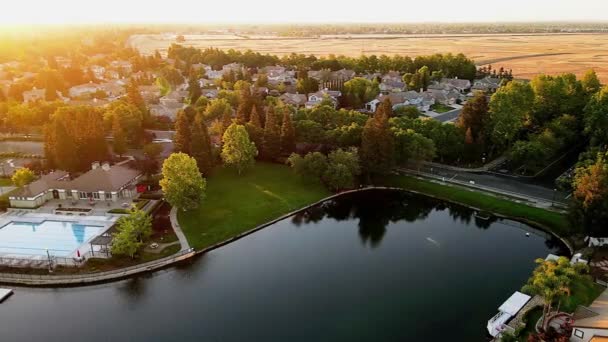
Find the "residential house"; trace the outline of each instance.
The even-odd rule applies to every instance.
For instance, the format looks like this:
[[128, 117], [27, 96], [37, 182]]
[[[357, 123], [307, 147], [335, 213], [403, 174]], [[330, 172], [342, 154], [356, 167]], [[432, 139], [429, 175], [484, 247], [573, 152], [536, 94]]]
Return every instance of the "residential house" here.
[[103, 107], [109, 104], [111, 102], [105, 99], [100, 99], [94, 98], [92, 99], [68, 99], [67, 104], [73, 106], [82, 106], [99, 107]]
[[355, 77], [356, 76], [356, 72], [354, 70], [342, 69], [332, 73], [332, 75], [331, 79], [334, 80], [338, 80], [347, 81]]
[[243, 70], [243, 65], [239, 63], [229, 63], [231, 64], [224, 65], [222, 68], [223, 73], [229, 73], [230, 71], [235, 72], [235, 73]]
[[200, 63], [196, 63], [191, 65], [192, 70], [197, 71], [197, 72], [203, 70], [206, 72], [212, 69], [211, 66], [204, 64]]
[[446, 105], [451, 105], [456, 104], [463, 100], [464, 95], [461, 94], [458, 90], [454, 89], [449, 91], [445, 90], [429, 89], [425, 93], [429, 96], [434, 98], [436, 103], [440, 103]]
[[22, 95], [25, 103], [27, 103], [39, 101], [44, 101], [46, 96], [46, 89], [36, 89], [35, 86], [32, 90], [26, 91], [23, 92]]
[[108, 97], [113, 98], [119, 97], [125, 94], [126, 90], [124, 86], [124, 82], [120, 81], [108, 81], [110, 82], [106, 82], [99, 84], [98, 88], [102, 91], [105, 92]]
[[103, 79], [105, 75], [106, 69], [105, 67], [98, 65], [93, 65], [89, 67], [89, 68], [97, 80], [98, 79]]
[[570, 340], [571, 342], [608, 341], [608, 290], [604, 290], [600, 295], [589, 307], [579, 306], [575, 311], [573, 315], [574, 323], [572, 323], [572, 334]]
[[212, 80], [217, 80], [222, 78], [224, 74], [224, 71], [222, 70], [209, 70], [207, 71], [206, 72], [206, 78]]
[[68, 91], [70, 97], [73, 98], [78, 98], [96, 93], [98, 91], [102, 90], [102, 88], [97, 84], [90, 82], [92, 83], [88, 83], [75, 86], [71, 87]]
[[497, 78], [485, 77], [485, 78], [477, 80], [474, 81], [474, 86], [470, 89], [474, 90], [485, 91], [483, 92], [491, 93], [495, 92], [500, 86], [501, 82], [501, 78]]
[[175, 90], [164, 96], [159, 99], [160, 104], [162, 105], [166, 105], [170, 103], [180, 103], [183, 105], [185, 98], [189, 95], [188, 91], [180, 90]]
[[120, 60], [117, 60], [110, 62], [110, 66], [114, 69], [116, 70], [120, 70], [123, 74], [130, 74], [132, 71], [132, 63], [128, 61]]
[[163, 104], [155, 104], [149, 105], [149, 110], [151, 115], [157, 117], [166, 117], [172, 121], [175, 121], [179, 110], [184, 108], [184, 104], [180, 102], [166, 102]]
[[216, 82], [213, 81], [205, 78], [201, 78], [200, 80], [199, 78], [199, 84], [201, 88], [206, 88], [214, 86]]
[[308, 100], [305, 105], [306, 108], [310, 108], [314, 107], [322, 102], [327, 97], [334, 105], [334, 107], [337, 107], [339, 97], [341, 97], [341, 92], [332, 90], [323, 89], [315, 93], [308, 94]]
[[155, 103], [160, 98], [161, 94], [161, 89], [155, 84], [151, 85], [142, 85], [138, 86], [138, 88], [139, 92], [146, 103]]
[[284, 93], [279, 98], [283, 103], [291, 105], [297, 107], [301, 107], [305, 105], [306, 105], [307, 100], [308, 100], [306, 95], [302, 94]]
[[68, 172], [58, 170], [42, 176], [37, 180], [24, 187], [9, 197], [11, 207], [22, 208], [36, 208], [53, 199], [62, 200], [71, 200], [75, 202], [81, 200], [93, 202], [98, 201], [109, 201], [113, 202], [129, 200], [135, 197], [137, 193], [135, 186], [142, 173], [123, 165], [116, 165], [112, 166], [108, 163], [94, 162], [90, 170], [74, 179]]
[[386, 94], [381, 94], [375, 99], [365, 104], [365, 109], [370, 112], [375, 112], [379, 104], [387, 97], [389, 98], [394, 109], [395, 109], [401, 106], [415, 106], [419, 111], [424, 112], [428, 111], [435, 102], [434, 97], [428, 93], [421, 93], [414, 91], [409, 91], [405, 92], [393, 92]]
[[439, 83], [439, 84], [444, 86], [444, 90], [450, 90], [455, 89], [459, 92], [463, 94], [465, 94], [470, 90], [471, 86], [472, 86], [470, 81], [466, 79], [450, 78], [443, 78]]
[[387, 79], [382, 81], [379, 85], [380, 92], [384, 93], [395, 92], [402, 92], [407, 90], [407, 87], [403, 81]]
[[327, 69], [324, 69], [320, 70], [310, 70], [306, 73], [308, 73], [308, 77], [311, 78], [315, 79], [318, 81], [327, 81], [331, 79], [332, 78], [332, 74], [331, 70]]
[[217, 98], [219, 91], [218, 89], [202, 89], [202, 96], [207, 97], [205, 98], [212, 99]]
[[396, 71], [389, 71], [389, 72], [381, 77], [382, 82], [400, 82], [402, 81], [402, 77], [400, 73]]

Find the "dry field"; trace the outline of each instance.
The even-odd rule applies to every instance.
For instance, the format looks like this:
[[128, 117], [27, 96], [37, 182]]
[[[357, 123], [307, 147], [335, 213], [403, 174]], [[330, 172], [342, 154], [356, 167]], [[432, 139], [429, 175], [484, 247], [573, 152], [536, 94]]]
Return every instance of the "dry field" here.
[[[466, 35], [373, 36], [331, 36], [320, 38], [286, 38], [267, 36], [256, 36], [244, 37], [233, 35], [187, 35], [185, 44], [201, 48], [210, 47], [225, 49], [251, 50], [270, 54], [283, 55], [295, 52], [320, 56], [330, 54], [354, 56], [365, 54], [399, 54], [413, 56], [437, 53], [462, 53], [475, 60], [478, 65], [491, 63], [496, 67], [511, 68], [518, 78], [530, 78], [539, 73], [553, 74], [571, 72], [580, 75], [590, 68], [594, 68], [604, 83], [608, 82], [608, 34], [581, 34], [519, 35], [515, 34], [485, 35]], [[165, 35], [139, 35], [131, 37], [129, 43], [134, 47], [138, 48], [142, 53], [149, 54], [157, 50], [164, 52], [171, 43], [175, 42], [175, 36]]]

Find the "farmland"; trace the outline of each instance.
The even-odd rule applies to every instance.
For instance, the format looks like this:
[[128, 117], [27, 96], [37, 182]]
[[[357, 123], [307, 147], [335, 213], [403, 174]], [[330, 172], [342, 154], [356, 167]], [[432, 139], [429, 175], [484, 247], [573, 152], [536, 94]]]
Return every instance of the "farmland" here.
[[[490, 34], [486, 35], [474, 34], [442, 35], [433, 34], [425, 35], [336, 35], [305, 38], [294, 38], [265, 35], [246, 36], [234, 34], [198, 35], [185, 35], [185, 40], [182, 44], [201, 48], [212, 47], [223, 49], [251, 50], [263, 53], [275, 54], [280, 56], [294, 52], [322, 56], [332, 54], [339, 55], [358, 56], [362, 54], [390, 55], [399, 54], [413, 56], [440, 53], [462, 53], [475, 60], [478, 65], [491, 64], [496, 67], [504, 67], [512, 70], [517, 78], [530, 78], [539, 73], [553, 74], [571, 72], [579, 76], [590, 68], [594, 68], [603, 82], [608, 82], [608, 40], [608, 34], [595, 33], [569, 34]], [[135, 35], [130, 38], [128, 43], [145, 54], [152, 54], [156, 49], [164, 53], [170, 44], [175, 42], [175, 35]]]

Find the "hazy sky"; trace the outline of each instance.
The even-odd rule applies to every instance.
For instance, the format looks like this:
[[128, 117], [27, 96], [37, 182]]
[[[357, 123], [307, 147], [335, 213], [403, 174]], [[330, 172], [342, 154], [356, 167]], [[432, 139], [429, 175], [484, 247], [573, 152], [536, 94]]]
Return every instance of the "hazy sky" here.
[[532, 21], [567, 20], [586, 21], [608, 20], [608, 0], [407, 0], [359, 1], [324, 0], [138, 0], [3, 0], [3, 8], [0, 12], [0, 24], [124, 22], [186, 22], [190, 23], [221, 22], [365, 22], [455, 22]]

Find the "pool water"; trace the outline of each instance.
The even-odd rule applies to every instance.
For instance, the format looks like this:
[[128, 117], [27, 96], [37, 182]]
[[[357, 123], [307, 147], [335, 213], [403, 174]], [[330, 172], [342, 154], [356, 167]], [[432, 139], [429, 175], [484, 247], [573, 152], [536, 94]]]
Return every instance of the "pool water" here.
[[91, 226], [79, 224], [73, 222], [59, 221], [51, 221], [47, 220], [40, 223], [20, 222], [10, 222], [0, 228], [0, 255], [21, 257], [26, 256], [46, 256], [46, 249], [53, 256], [66, 257], [71, 255], [82, 245], [101, 233], [104, 227], [100, 226]]

